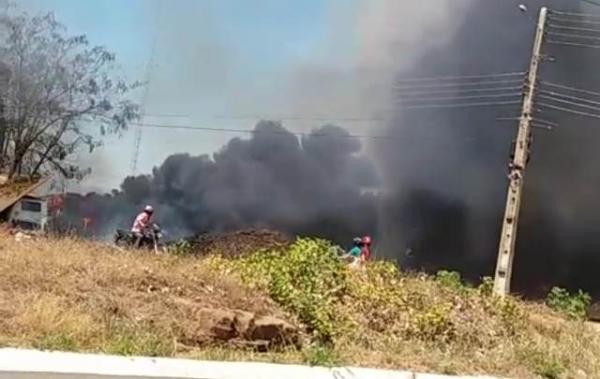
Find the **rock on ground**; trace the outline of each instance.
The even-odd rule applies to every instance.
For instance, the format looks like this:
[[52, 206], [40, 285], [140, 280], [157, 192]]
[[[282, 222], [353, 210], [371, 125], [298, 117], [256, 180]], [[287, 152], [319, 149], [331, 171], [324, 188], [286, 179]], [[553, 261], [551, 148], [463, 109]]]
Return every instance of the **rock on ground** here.
[[300, 341], [298, 328], [286, 321], [272, 316], [258, 316], [250, 312], [236, 310], [203, 308], [199, 311], [200, 313], [198, 318], [200, 322], [198, 334], [203, 335], [209, 340], [227, 342], [232, 342], [238, 344], [252, 346], [259, 348], [269, 348], [293, 345], [299, 347]]

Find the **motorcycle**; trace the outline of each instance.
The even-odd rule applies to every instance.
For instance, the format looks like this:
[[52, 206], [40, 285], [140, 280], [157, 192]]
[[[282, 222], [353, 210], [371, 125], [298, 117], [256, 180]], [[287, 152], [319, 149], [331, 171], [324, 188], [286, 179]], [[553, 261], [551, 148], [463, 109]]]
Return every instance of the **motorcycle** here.
[[[141, 249], [153, 249], [158, 255], [159, 249], [159, 243], [163, 235], [163, 233], [159, 225], [155, 224], [145, 233], [144, 233], [137, 247]], [[114, 238], [114, 245], [121, 247], [127, 247], [131, 248], [135, 246], [137, 238], [130, 230], [117, 229]]]

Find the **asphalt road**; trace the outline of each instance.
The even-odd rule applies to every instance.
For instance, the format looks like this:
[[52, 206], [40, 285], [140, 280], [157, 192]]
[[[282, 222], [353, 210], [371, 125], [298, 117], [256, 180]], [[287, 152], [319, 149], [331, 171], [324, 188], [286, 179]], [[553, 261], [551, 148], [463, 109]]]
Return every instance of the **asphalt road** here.
[[[61, 374], [39, 373], [22, 373], [0, 372], [0, 379], [161, 379], [160, 377], [124, 376], [108, 376], [100, 375], [78, 374]], [[166, 379], [177, 379], [175, 378], [163, 378]]]

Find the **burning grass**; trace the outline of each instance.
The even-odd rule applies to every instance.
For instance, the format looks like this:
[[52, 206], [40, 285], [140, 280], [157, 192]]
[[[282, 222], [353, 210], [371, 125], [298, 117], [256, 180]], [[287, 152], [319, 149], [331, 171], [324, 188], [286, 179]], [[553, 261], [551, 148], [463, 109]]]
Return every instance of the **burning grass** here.
[[[345, 364], [449, 373], [485, 373], [517, 378], [600, 378], [600, 334], [583, 322], [564, 318], [541, 305], [525, 303], [516, 299], [500, 300], [490, 295], [490, 283], [486, 281], [476, 289], [463, 285], [456, 274], [443, 272], [434, 277], [399, 273], [391, 263], [379, 262], [360, 272], [339, 264], [325, 241], [301, 240], [286, 248], [232, 259], [220, 255], [201, 259], [188, 256], [156, 256], [115, 250], [109, 246], [73, 240], [27, 240], [19, 242], [3, 234], [0, 244], [0, 344], [50, 349], [229, 360], [248, 360], [319, 364]], [[282, 317], [302, 326], [305, 335], [303, 349], [292, 348], [262, 353], [205, 340], [195, 335], [199, 321], [196, 310], [201, 307], [239, 309]]]

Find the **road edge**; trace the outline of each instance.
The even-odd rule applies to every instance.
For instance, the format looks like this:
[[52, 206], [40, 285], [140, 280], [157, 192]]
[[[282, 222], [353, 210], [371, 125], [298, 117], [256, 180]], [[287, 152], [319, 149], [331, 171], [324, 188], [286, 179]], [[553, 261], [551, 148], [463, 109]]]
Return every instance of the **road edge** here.
[[332, 368], [250, 362], [229, 362], [201, 361], [185, 359], [141, 357], [132, 357], [18, 349], [10, 348], [0, 348], [0, 373], [5, 372], [100, 375], [111, 377], [130, 376], [188, 379], [306, 379], [421, 379], [500, 379], [487, 376], [452, 376], [415, 373], [411, 372], [349, 367]]

